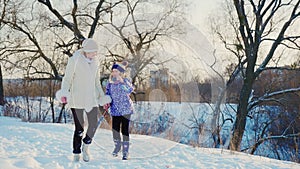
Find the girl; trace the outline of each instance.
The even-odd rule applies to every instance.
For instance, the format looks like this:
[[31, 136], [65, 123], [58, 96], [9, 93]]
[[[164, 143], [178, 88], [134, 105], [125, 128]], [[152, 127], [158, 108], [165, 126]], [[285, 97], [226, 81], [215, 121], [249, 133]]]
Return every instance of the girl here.
[[[83, 160], [87, 162], [90, 160], [89, 152], [88, 147], [91, 143], [97, 128], [98, 117], [99, 113], [99, 104], [103, 105], [110, 102], [110, 97], [104, 95], [100, 82], [100, 76], [98, 72], [99, 64], [96, 58], [98, 47], [95, 41], [89, 38], [83, 41], [82, 45], [82, 49], [77, 50], [69, 59], [66, 67], [65, 74], [62, 81], [61, 88], [56, 94], [56, 98], [61, 102], [71, 108], [72, 113], [75, 125], [75, 129], [73, 137], [73, 147], [74, 161], [79, 161], [81, 152], [83, 153]], [[88, 126], [85, 136], [83, 135], [84, 131], [84, 111], [87, 114]], [[82, 150], [80, 149], [82, 144]]]
[[[128, 154], [129, 146], [129, 129], [130, 117], [133, 112], [133, 103], [130, 98], [130, 94], [134, 90], [130, 80], [124, 77], [124, 73], [128, 64], [125, 60], [121, 63], [114, 63], [108, 85], [107, 84], [106, 90], [106, 94], [110, 96], [112, 100], [110, 104], [105, 106], [106, 108], [110, 107], [110, 110], [112, 118], [112, 129], [113, 139], [115, 147], [112, 153], [113, 156], [117, 156], [120, 150], [122, 145], [123, 155], [123, 160], [127, 160], [129, 153]], [[120, 130], [122, 131], [123, 141], [121, 141]]]

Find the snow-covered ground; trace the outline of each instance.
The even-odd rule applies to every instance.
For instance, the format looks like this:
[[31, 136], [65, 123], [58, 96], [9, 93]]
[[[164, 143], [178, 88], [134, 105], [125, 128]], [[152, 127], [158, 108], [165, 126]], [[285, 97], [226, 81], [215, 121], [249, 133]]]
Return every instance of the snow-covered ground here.
[[92, 156], [90, 162], [72, 162], [71, 141], [73, 132], [73, 128], [72, 124], [31, 123], [22, 122], [18, 119], [0, 116], [0, 169], [7, 169], [21, 168], [28, 169], [45, 169], [84, 168], [89, 169], [98, 168], [131, 168], [190, 168], [217, 168], [236, 168], [256, 168], [263, 169], [300, 168], [300, 164], [257, 156], [250, 155], [226, 150], [209, 148], [195, 148], [160, 138], [138, 135], [131, 135], [130, 160], [126, 161], [122, 161], [119, 157], [115, 158], [111, 156], [113, 145], [111, 131], [102, 129], [98, 130], [95, 136], [94, 141], [90, 147], [90, 152]]
[[[132, 133], [140, 134], [162, 138], [189, 145], [194, 145], [207, 148], [217, 147], [220, 148], [227, 148], [229, 143], [235, 116], [236, 105], [232, 104], [222, 104], [221, 109], [222, 115], [219, 120], [213, 114], [214, 104], [183, 102], [152, 102], [139, 102], [135, 103], [135, 112], [131, 118], [132, 123], [130, 128]], [[0, 116], [6, 114], [15, 117], [19, 117], [27, 121], [30, 114], [31, 121], [41, 121], [51, 123], [52, 121], [52, 115], [49, 100], [46, 98], [29, 98], [29, 103], [26, 102], [26, 98], [20, 97], [14, 98], [6, 98], [8, 102], [3, 110], [0, 110]], [[266, 141], [259, 146], [255, 152], [255, 155], [258, 155], [277, 159], [293, 161], [294, 159], [298, 159], [297, 154], [295, 150], [284, 147], [281, 149], [276, 148], [276, 143]], [[252, 114], [261, 116], [255, 120], [251, 118], [247, 118], [247, 124], [241, 145], [242, 149], [248, 148], [255, 144], [257, 139], [256, 136], [260, 133], [259, 129], [264, 127], [259, 124], [264, 124], [270, 119], [265, 113], [259, 114], [253, 112]], [[212, 134], [212, 126], [214, 120], [219, 121], [222, 128], [220, 135], [222, 141], [222, 145], [215, 145], [214, 138]], [[273, 115], [281, 112], [281, 110], [275, 107], [269, 106], [265, 107], [258, 107], [259, 110], [254, 111], [267, 112], [272, 112]], [[62, 107], [55, 101], [54, 108], [56, 122]], [[71, 124], [73, 121], [69, 109], [64, 110], [67, 123]], [[232, 119], [224, 121], [223, 125], [223, 119]], [[245, 153], [250, 153], [250, 149]], [[34, 120], [38, 118], [41, 120]], [[63, 117], [62, 122], [65, 121]]]

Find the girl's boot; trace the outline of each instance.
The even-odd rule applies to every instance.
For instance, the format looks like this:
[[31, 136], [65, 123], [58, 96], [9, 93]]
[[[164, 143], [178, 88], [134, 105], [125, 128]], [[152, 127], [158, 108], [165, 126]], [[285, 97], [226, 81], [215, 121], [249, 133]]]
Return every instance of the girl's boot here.
[[119, 152], [121, 149], [121, 141], [119, 140], [114, 140], [115, 147], [112, 153], [113, 156], [116, 157], [117, 157]]
[[129, 156], [129, 141], [124, 141], [123, 144], [123, 156], [122, 160], [127, 160]]

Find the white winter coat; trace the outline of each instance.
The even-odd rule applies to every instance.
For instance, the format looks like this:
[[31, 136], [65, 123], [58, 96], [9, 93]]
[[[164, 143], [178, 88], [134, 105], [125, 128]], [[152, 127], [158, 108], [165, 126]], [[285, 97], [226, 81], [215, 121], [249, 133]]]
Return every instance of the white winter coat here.
[[56, 94], [56, 97], [59, 101], [62, 96], [67, 97], [67, 107], [72, 108], [85, 109], [88, 113], [93, 107], [97, 107], [99, 105], [103, 105], [110, 102], [110, 97], [105, 96], [100, 83], [100, 75], [98, 70], [99, 66], [99, 62], [95, 59], [91, 61], [89, 60], [83, 55], [81, 50], [77, 50], [73, 55], [73, 56], [68, 59], [68, 62], [66, 67], [65, 74], [62, 81], [61, 88]]

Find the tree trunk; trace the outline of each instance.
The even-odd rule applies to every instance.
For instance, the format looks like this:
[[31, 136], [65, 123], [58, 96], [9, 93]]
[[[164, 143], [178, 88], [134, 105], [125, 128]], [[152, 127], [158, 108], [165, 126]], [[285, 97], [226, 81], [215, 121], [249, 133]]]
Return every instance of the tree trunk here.
[[5, 102], [4, 101], [4, 94], [3, 83], [2, 68], [0, 64], [0, 105], [2, 105], [3, 106]]
[[57, 123], [61, 123], [62, 118], [65, 107], [65, 104], [63, 104], [60, 112], [59, 115], [57, 122]]
[[237, 114], [236, 119], [234, 126], [233, 133], [232, 137], [230, 141], [230, 149], [236, 151], [240, 151], [240, 145], [242, 141], [243, 136], [246, 124], [247, 117], [248, 111], [248, 100], [250, 96], [254, 79], [254, 73], [251, 68], [247, 67], [248, 71], [246, 73], [246, 77], [243, 84], [242, 89], [240, 93], [239, 102], [237, 110]]
[[52, 99], [51, 104], [52, 118], [52, 122], [55, 123], [55, 113], [54, 106], [54, 102]]

